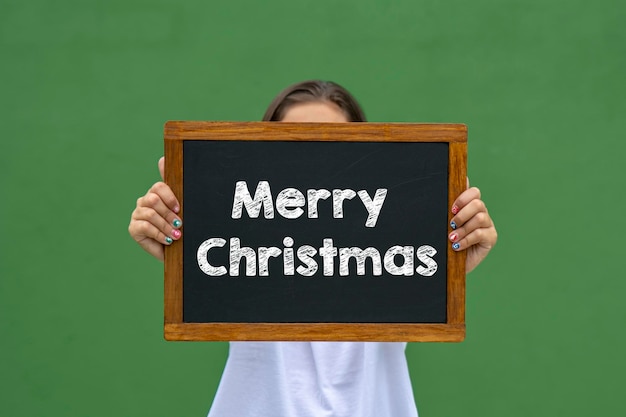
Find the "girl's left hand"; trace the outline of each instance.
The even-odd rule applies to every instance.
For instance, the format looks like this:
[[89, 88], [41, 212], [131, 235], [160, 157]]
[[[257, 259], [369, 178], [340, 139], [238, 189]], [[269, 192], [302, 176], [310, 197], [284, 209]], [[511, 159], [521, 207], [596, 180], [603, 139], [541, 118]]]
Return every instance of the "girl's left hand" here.
[[471, 187], [462, 193], [455, 201], [451, 210], [454, 215], [450, 225], [453, 230], [448, 237], [452, 244], [453, 250], [458, 251], [467, 250], [466, 265], [466, 272], [472, 271], [487, 255], [496, 243], [497, 239], [497, 232], [494, 224], [488, 212], [485, 204], [481, 199], [481, 194], [479, 189], [475, 187]]

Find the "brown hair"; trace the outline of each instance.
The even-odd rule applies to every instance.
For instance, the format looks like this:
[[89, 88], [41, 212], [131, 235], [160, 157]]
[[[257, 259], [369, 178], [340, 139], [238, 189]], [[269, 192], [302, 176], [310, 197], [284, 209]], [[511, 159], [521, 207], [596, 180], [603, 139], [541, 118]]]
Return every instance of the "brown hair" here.
[[338, 106], [345, 114], [349, 122], [366, 122], [366, 117], [361, 107], [354, 97], [343, 87], [333, 82], [317, 80], [310, 80], [291, 85], [278, 94], [270, 104], [267, 109], [263, 117], [262, 121], [280, 121], [284, 116], [288, 108], [297, 103], [320, 102], [331, 102]]

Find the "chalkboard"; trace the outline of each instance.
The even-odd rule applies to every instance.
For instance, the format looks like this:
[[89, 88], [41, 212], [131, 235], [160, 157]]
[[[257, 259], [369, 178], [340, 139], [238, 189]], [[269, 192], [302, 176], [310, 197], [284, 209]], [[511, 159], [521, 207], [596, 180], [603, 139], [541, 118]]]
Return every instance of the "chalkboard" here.
[[467, 131], [465, 125], [345, 123], [333, 124], [301, 124], [266, 122], [235, 123], [215, 122], [168, 122], [165, 127], [166, 181], [181, 201], [184, 237], [166, 249], [165, 270], [165, 337], [169, 340], [354, 340], [459, 341], [465, 337], [464, 308], [465, 298], [464, 253], [453, 252], [447, 239], [451, 203], [465, 187]]

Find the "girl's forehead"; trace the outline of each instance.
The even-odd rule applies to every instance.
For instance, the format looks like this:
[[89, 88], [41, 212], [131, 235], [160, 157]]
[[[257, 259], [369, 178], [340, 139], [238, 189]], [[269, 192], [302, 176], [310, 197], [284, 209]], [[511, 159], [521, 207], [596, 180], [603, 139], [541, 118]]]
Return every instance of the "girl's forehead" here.
[[348, 122], [347, 118], [343, 111], [338, 106], [331, 102], [306, 102], [304, 103], [298, 103], [291, 106], [286, 110], [284, 116], [281, 121], [286, 122], [341, 122]]

